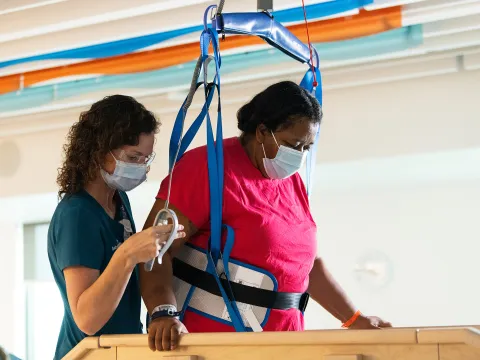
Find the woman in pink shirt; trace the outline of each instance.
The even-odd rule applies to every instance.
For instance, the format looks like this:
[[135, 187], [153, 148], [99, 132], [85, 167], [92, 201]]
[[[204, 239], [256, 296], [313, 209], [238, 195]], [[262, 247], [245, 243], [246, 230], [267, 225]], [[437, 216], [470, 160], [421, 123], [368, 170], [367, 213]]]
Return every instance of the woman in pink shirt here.
[[[240, 137], [224, 139], [224, 179], [223, 222], [235, 230], [235, 242], [230, 255], [232, 259], [269, 273], [276, 279], [276, 292], [290, 294], [308, 294], [347, 327], [362, 329], [386, 327], [391, 326], [377, 317], [364, 316], [351, 303], [327, 270], [317, 252], [316, 225], [311, 214], [305, 187], [298, 171], [304, 163], [306, 154], [312, 145], [322, 117], [321, 107], [313, 96], [293, 82], [286, 81], [272, 85], [257, 95], [237, 112]], [[164, 257], [161, 265], [155, 264], [152, 272], [141, 271], [141, 286], [142, 294], [152, 320], [148, 330], [151, 350], [173, 350], [178, 342], [178, 334], [185, 332], [221, 332], [236, 331], [227, 317], [211, 316], [192, 306], [183, 306], [180, 320], [174, 288], [179, 282], [173, 277], [172, 262], [178, 264], [177, 257], [186, 242], [194, 249], [207, 250], [210, 233], [210, 205], [206, 147], [200, 147], [186, 153], [175, 167], [169, 205], [176, 213], [187, 234], [185, 239], [177, 240]], [[263, 331], [300, 331], [304, 329], [303, 312], [306, 303], [303, 295], [300, 306], [272, 306], [261, 326]], [[162, 183], [154, 205], [145, 226], [152, 226], [156, 213], [164, 207], [168, 189], [168, 177]], [[195, 290], [192, 297], [209, 295]], [[204, 298], [205, 303], [213, 298]]]

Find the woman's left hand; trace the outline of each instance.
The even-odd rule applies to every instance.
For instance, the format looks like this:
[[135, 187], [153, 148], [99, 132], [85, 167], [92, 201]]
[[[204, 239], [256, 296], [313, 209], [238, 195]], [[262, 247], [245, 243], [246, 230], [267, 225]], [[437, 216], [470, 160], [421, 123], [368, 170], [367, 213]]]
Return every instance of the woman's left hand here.
[[378, 317], [374, 316], [370, 316], [360, 315], [357, 319], [349, 328], [350, 329], [374, 329], [387, 328], [392, 327], [391, 323], [385, 321]]

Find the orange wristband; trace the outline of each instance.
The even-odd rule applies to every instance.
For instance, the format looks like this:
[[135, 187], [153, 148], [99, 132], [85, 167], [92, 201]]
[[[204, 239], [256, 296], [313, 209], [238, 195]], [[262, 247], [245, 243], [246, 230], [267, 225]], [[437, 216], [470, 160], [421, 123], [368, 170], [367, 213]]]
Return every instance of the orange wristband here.
[[351, 318], [344, 323], [342, 324], [342, 328], [349, 328], [358, 318], [361, 314], [361, 313], [358, 309]]

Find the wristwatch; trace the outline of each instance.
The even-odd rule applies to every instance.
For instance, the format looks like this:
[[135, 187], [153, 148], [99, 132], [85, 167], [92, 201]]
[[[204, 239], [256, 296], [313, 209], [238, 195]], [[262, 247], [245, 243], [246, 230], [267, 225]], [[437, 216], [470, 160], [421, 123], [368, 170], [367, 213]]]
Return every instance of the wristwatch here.
[[178, 319], [181, 313], [177, 311], [177, 307], [171, 304], [166, 304], [164, 305], [160, 305], [154, 308], [150, 317], [150, 321], [154, 320], [161, 317], [171, 317], [176, 318]]

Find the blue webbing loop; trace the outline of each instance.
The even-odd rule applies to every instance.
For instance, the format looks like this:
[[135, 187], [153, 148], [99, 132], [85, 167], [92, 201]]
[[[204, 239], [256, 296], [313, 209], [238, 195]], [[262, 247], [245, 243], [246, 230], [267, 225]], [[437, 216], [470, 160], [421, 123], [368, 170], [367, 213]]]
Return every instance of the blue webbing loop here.
[[[321, 73], [319, 69], [319, 57], [316, 49], [312, 47], [315, 60], [313, 65], [313, 69], [315, 72], [315, 78], [311, 68], [308, 69], [299, 86], [310, 92], [317, 100], [322, 107], [323, 101], [323, 93]], [[316, 161], [316, 156], [318, 148], [318, 143], [320, 131], [320, 125], [315, 135], [314, 143], [307, 155], [306, 164], [306, 188], [308, 197], [312, 196]], [[317, 86], [315, 89], [313, 83], [316, 78], [317, 82]]]
[[[244, 324], [239, 310], [235, 300], [230, 300], [227, 294], [227, 290], [224, 288], [218, 275], [214, 260], [213, 259], [210, 252], [206, 253], [208, 262], [207, 267], [207, 271], [213, 274], [223, 298], [232, 324], [237, 332], [245, 332], [250, 331]], [[224, 256], [223, 262], [225, 278], [228, 280], [230, 279], [228, 265], [229, 255], [234, 243], [234, 235], [232, 227], [225, 226], [226, 231], [227, 229], [226, 243], [225, 247], [230, 249], [226, 257]], [[231, 289], [229, 288], [228, 290], [231, 295]]]
[[[220, 80], [220, 67], [221, 63], [218, 45], [218, 34], [211, 29], [208, 29], [208, 46], [204, 40], [202, 48], [202, 59], [208, 57], [208, 47], [210, 42], [212, 42], [214, 53], [216, 72], [216, 76], [214, 80], [217, 86], [219, 102], [217, 112], [217, 126], [215, 140], [213, 136], [213, 129], [210, 117], [209, 112], [206, 113], [207, 143], [207, 162], [209, 178], [210, 198], [210, 217], [211, 229], [207, 257], [208, 261], [207, 270], [213, 274], [221, 293], [232, 323], [237, 332], [242, 332], [247, 331], [235, 301], [231, 301], [224, 288], [217, 271], [216, 265], [221, 255], [223, 192], [224, 169], [223, 166], [223, 139], [222, 118], [220, 98], [221, 93]], [[227, 228], [227, 236], [226, 241], [232, 248], [234, 241], [233, 232], [231, 228]], [[224, 270], [227, 280], [229, 280], [228, 262]], [[204, 87], [207, 82], [206, 69], [204, 66]], [[206, 100], [208, 100], [208, 91], [205, 89]], [[203, 40], [207, 39], [204, 33]]]
[[[204, 120], [213, 99], [217, 85], [214, 83], [208, 83], [207, 88], [208, 94], [207, 99], [200, 113], [194, 121], [183, 137], [180, 143], [180, 149], [177, 158], [177, 162], [179, 161], [193, 140]], [[176, 118], [173, 129], [170, 141], [169, 158], [169, 169], [171, 170], [181, 135], [182, 123], [186, 116], [186, 112], [184, 108], [186, 100], [185, 100]], [[197, 90], [204, 83], [199, 81], [197, 84]]]
[[[220, 94], [220, 76], [219, 72], [221, 63], [218, 42], [218, 34], [210, 28], [206, 28], [201, 35], [200, 41], [201, 57], [203, 64], [203, 81], [197, 81], [196, 90], [203, 84], [205, 93], [205, 103], [200, 113], [183, 138], [181, 134], [187, 111], [185, 107], [188, 97], [184, 102], [176, 118], [170, 144], [170, 169], [173, 165], [178, 150], [177, 161], [183, 155], [203, 122], [206, 118], [207, 142], [207, 160], [210, 196], [210, 214], [211, 231], [207, 253], [208, 264], [207, 271], [213, 274], [218, 285], [226, 306], [232, 323], [236, 331], [247, 331], [235, 301], [231, 301], [221, 282], [216, 265], [221, 256], [222, 220], [223, 188], [223, 136]], [[207, 63], [208, 53], [210, 42], [213, 46], [216, 74], [212, 84], [207, 83]], [[216, 88], [219, 101], [217, 112], [218, 117], [215, 139], [209, 110]], [[231, 228], [225, 227], [227, 231], [226, 238], [229, 250], [227, 255], [227, 259], [234, 242], [234, 234]], [[228, 262], [223, 272], [229, 279]], [[213, 7], [208, 7], [206, 13]]]
[[217, 8], [217, 5], [209, 5], [206, 9], [204, 13], [204, 14], [203, 20], [204, 32], [209, 30], [208, 22], [208, 15], [210, 11]]

